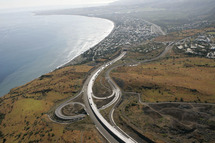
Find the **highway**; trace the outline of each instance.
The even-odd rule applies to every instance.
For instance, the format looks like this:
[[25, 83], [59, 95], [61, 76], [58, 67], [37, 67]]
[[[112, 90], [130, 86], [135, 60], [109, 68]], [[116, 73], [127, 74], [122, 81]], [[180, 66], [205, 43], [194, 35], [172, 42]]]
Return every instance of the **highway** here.
[[[87, 79], [85, 82], [81, 91], [79, 94], [72, 98], [71, 98], [60, 105], [55, 111], [55, 115], [59, 118], [65, 120], [73, 120], [77, 119], [82, 118], [86, 115], [82, 114], [75, 116], [66, 116], [62, 114], [62, 108], [70, 104], [78, 104], [82, 105], [94, 123], [98, 131], [105, 137], [108, 142], [115, 143], [136, 143], [136, 141], [127, 135], [121, 132], [123, 131], [118, 130], [116, 124], [114, 127], [104, 119], [104, 117], [100, 114], [99, 110], [93, 100], [93, 98], [100, 99], [107, 99], [112, 97], [115, 96], [113, 100], [106, 105], [105, 105], [100, 109], [104, 109], [109, 107], [118, 101], [121, 96], [121, 91], [113, 81], [110, 77], [108, 81], [110, 84], [113, 92], [112, 93], [109, 97], [97, 97], [93, 94], [93, 90], [92, 90], [95, 80], [104, 69], [113, 64], [125, 56], [126, 52], [122, 52], [118, 57], [107, 63], [101, 66], [93, 72], [91, 74]], [[85, 105], [75, 102], [70, 102], [77, 97], [82, 93], [84, 94], [83, 98]]]
[[118, 96], [118, 98], [116, 102], [115, 103], [115, 104], [110, 111], [109, 116], [110, 122], [114, 128], [115, 128], [120, 132], [126, 136], [129, 137], [129, 135], [125, 133], [122, 129], [117, 126], [114, 120], [114, 112], [116, 108], [120, 102], [120, 101], [122, 94], [121, 90], [120, 89], [116, 83], [114, 82], [110, 76], [110, 72], [114, 69], [121, 66], [122, 65], [119, 65], [115, 66], [109, 69], [106, 73], [106, 80], [108, 80], [110, 84], [114, 85], [115, 90], [116, 89]]
[[[93, 100], [93, 91], [92, 89], [95, 81], [99, 74], [106, 68], [116, 62], [122, 58], [123, 58], [126, 53], [127, 52], [123, 52], [122, 54], [113, 60], [103, 65], [96, 70], [89, 76], [84, 85], [84, 100], [87, 112], [93, 121], [95, 123], [96, 127], [99, 131], [109, 142], [114, 143], [122, 142], [127, 143], [134, 143], [137, 141], [135, 141], [130, 137], [123, 134], [115, 128], [109, 123], [108, 123], [100, 113]], [[119, 91], [117, 90], [116, 94], [119, 94]], [[118, 99], [117, 97], [116, 101], [114, 101], [115, 103]], [[119, 98], [119, 95], [118, 96]]]
[[[93, 98], [101, 100], [105, 100], [113, 97], [114, 96], [115, 96], [114, 99], [107, 104], [102, 106], [99, 110], [103, 110], [113, 105], [120, 97], [120, 90], [115, 83], [109, 76], [109, 75], [110, 74], [106, 74], [105, 78], [108, 82], [111, 87], [112, 91], [112, 94], [110, 96], [104, 97], [98, 97], [93, 94], [92, 95]], [[109, 70], [108, 69], [108, 73], [112, 70], [113, 69]]]
[[[110, 96], [106, 97], [97, 97], [93, 94], [93, 90], [92, 90], [94, 83], [96, 79], [103, 70], [116, 62], [125, 56], [126, 52], [122, 52], [118, 57], [107, 63], [101, 66], [91, 73], [85, 82], [81, 91], [77, 96], [68, 100], [59, 106], [55, 111], [55, 115], [59, 118], [65, 120], [71, 120], [83, 118], [86, 115], [82, 114], [75, 116], [66, 116], [62, 114], [62, 108], [69, 104], [78, 104], [82, 105], [94, 123], [99, 132], [110, 142], [112, 143], [125, 142], [131, 143], [135, 143], [137, 142], [133, 139], [117, 126], [113, 119], [114, 111], [122, 95], [120, 89], [112, 79], [109, 75], [110, 71], [119, 66], [121, 65], [119, 65], [115, 66], [109, 69], [106, 73], [106, 79], [110, 85], [112, 89], [112, 93]], [[154, 61], [164, 56], [171, 48], [173, 43], [170, 43], [160, 55], [156, 57], [151, 59], [145, 60], [134, 65], [136, 66], [140, 64], [140, 63], [144, 63]], [[94, 104], [93, 98], [98, 99], [104, 100], [113, 97], [114, 95], [114, 99], [110, 102], [99, 109], [97, 108], [95, 102]], [[112, 108], [109, 114], [110, 122], [109, 124], [100, 113], [99, 110], [105, 109], [109, 107], [114, 104], [115, 102], [115, 104]], [[76, 103], [70, 102], [77, 97], [82, 93], [84, 94], [83, 98], [85, 105], [84, 105], [80, 103]]]

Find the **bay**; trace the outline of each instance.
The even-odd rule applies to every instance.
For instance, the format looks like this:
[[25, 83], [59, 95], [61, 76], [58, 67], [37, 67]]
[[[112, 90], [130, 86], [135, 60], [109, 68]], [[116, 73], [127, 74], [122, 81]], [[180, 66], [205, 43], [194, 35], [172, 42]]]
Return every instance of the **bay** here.
[[108, 20], [97, 18], [79, 16], [69, 15], [35, 15], [32, 13], [5, 13], [0, 15], [0, 96], [2, 96], [7, 93], [8, 93], [10, 89], [24, 84], [44, 74], [49, 72], [66, 63], [87, 50], [94, 46], [110, 34], [114, 26], [112, 22]]

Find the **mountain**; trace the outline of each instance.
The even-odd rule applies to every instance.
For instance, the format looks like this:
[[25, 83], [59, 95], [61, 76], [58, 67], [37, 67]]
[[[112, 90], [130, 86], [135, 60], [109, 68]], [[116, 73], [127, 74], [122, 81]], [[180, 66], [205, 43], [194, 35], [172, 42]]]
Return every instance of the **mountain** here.
[[120, 0], [113, 3], [111, 4], [114, 5], [141, 5], [145, 7], [148, 7], [163, 8], [171, 10], [188, 11], [193, 11], [200, 10], [201, 12], [208, 11], [214, 8], [215, 8], [215, 1], [213, 0], [178, 0]]

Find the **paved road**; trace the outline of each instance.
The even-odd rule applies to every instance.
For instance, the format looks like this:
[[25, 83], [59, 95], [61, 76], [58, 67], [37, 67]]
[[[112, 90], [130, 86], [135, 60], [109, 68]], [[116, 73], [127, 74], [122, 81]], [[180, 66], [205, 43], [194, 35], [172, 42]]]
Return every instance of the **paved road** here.
[[[93, 94], [93, 96], [92, 94], [93, 98], [101, 100], [107, 99], [113, 97], [116, 93], [117, 92], [115, 87], [112, 83], [112, 82], [108, 80], [108, 82], [110, 85], [112, 90], [112, 94], [110, 96], [104, 97], [98, 97]], [[105, 86], [105, 88], [106, 88], [106, 87]], [[109, 90], [109, 89], [108, 88], [108, 90]]]
[[[101, 66], [93, 72], [91, 74], [87, 79], [85, 82], [81, 92], [75, 97], [70, 99], [64, 103], [56, 109], [55, 113], [59, 118], [64, 119], [71, 119], [83, 117], [83, 115], [71, 116], [65, 116], [61, 113], [61, 109], [65, 106], [69, 104], [81, 104], [79, 103], [70, 103], [73, 99], [77, 97], [82, 93], [85, 94], [83, 98], [85, 103], [85, 107], [84, 105], [81, 106], [84, 106], [86, 111], [91, 118], [95, 124], [95, 125], [98, 130], [110, 143], [126, 142], [130, 143], [137, 142], [133, 139], [117, 126], [113, 118], [114, 111], [118, 104], [122, 95], [120, 89], [114, 81], [110, 78], [109, 74], [113, 69], [117, 67], [117, 66], [113, 67], [107, 71], [106, 76], [106, 78], [110, 85], [112, 89], [112, 93], [110, 96], [106, 97], [96, 97], [93, 93], [92, 88], [96, 79], [101, 72], [102, 71], [109, 66], [121, 59], [126, 53], [124, 51], [122, 54], [115, 59]], [[113, 100], [109, 103], [101, 108], [102, 109], [109, 107], [115, 103], [116, 103], [111, 110], [109, 116], [111, 124], [108, 123], [103, 117], [100, 113], [93, 100], [93, 98], [100, 99], [107, 99], [112, 97], [115, 96]], [[150, 62], [157, 60], [165, 56], [170, 49], [172, 48], [173, 42], [171, 42], [160, 55], [154, 58], [145, 60], [134, 65], [129, 65], [132, 66], [137, 66], [138, 64]], [[155, 29], [159, 31], [156, 31], [165, 34], [163, 31], [154, 25], [153, 30]], [[141, 103], [142, 103], [140, 99], [139, 97], [140, 104]]]
[[[87, 79], [85, 82], [81, 92], [76, 96], [66, 101], [58, 107], [55, 111], [55, 115], [60, 118], [66, 120], [74, 119], [83, 117], [85, 115], [69, 116], [64, 116], [61, 111], [63, 107], [64, 107], [69, 104], [79, 104], [81, 103], [76, 103], [70, 102], [77, 97], [82, 93], [85, 94], [83, 98], [85, 103], [85, 106], [81, 104], [81, 105], [85, 107], [85, 110], [91, 118], [95, 124], [96, 127], [99, 131], [109, 142], [114, 143], [122, 142], [131, 143], [135, 143], [135, 142], [132, 138], [127, 135], [123, 134], [108, 123], [103, 117], [100, 113], [95, 104], [93, 100], [94, 95], [93, 94], [92, 88], [97, 77], [101, 72], [102, 70], [116, 62], [125, 56], [126, 52], [123, 52], [123, 53], [113, 60], [103, 65], [93, 72], [91, 74]], [[117, 87], [117, 85], [111, 80], [113, 79], [109, 79], [108, 83], [109, 82], [112, 88], [113, 92], [112, 96], [111, 97], [115, 95], [115, 98], [109, 103], [102, 108], [107, 108], [113, 104], [118, 100], [121, 95], [120, 89], [115, 87]]]
[[167, 54], [170, 49], [172, 49], [174, 42], [171, 42], [164, 50], [161, 54], [154, 58], [150, 59], [148, 59], [138, 62], [137, 63], [128, 65], [129, 66], [138, 66], [139, 64], [146, 63], [150, 62], [155, 61], [163, 57]]
[[118, 127], [114, 120], [113, 115], [114, 117], [114, 112], [120, 101], [122, 94], [121, 90], [120, 89], [116, 83], [114, 82], [110, 76], [110, 72], [114, 69], [121, 66], [122, 65], [118, 65], [116, 66], [115, 66], [109, 69], [106, 73], [106, 80], [110, 81], [110, 84], [114, 85], [114, 87], [117, 91], [119, 93], [117, 93], [119, 97], [118, 97], [117, 101], [116, 101], [114, 106], [112, 108], [109, 114], [110, 123], [120, 132], [124, 135], [128, 137], [129, 137], [129, 135], [125, 133], [122, 129]]
[[[114, 112], [119, 103], [120, 99], [122, 95], [122, 94], [119, 87], [118, 86], [111, 78], [109, 74], [113, 69], [118, 67], [122, 65], [118, 65], [118, 66], [113, 67], [106, 72], [106, 78], [107, 80], [111, 80], [112, 84], [113, 85], [114, 85], [116, 90], [118, 90], [119, 97], [116, 103], [112, 108], [109, 114], [110, 123], [120, 132], [126, 136], [130, 137], [128, 136], [130, 135], [128, 135], [121, 129], [117, 126], [114, 120], [113, 115], [114, 117]], [[136, 66], [142, 63], [145, 63], [154, 61], [159, 59], [165, 56], [172, 47], [173, 42], [169, 44], [161, 54], [154, 58], [145, 60], [136, 64], [132, 65], [129, 66]], [[140, 101], [141, 103], [141, 100]]]
[[85, 117], [86, 115], [85, 114], [81, 114], [73, 116], [67, 116], [63, 115], [62, 111], [62, 107], [63, 108], [68, 105], [72, 105], [71, 104], [73, 105], [78, 104], [84, 107], [85, 109], [85, 105], [81, 103], [77, 102], [72, 102], [70, 103], [65, 103], [59, 106], [55, 111], [55, 115], [59, 118], [64, 120], [68, 120], [81, 119]]
[[171, 42], [165, 49], [161, 54], [154, 58], [145, 60], [140, 63], [143, 63], [155, 61], [163, 57], [168, 53], [171, 48], [172, 50], [172, 44], [173, 46], [174, 42]]
[[62, 114], [62, 108], [70, 104], [75, 105], [73, 104], [78, 104], [84, 107], [85, 110], [85, 105], [81, 103], [77, 102], [70, 102], [79, 96], [83, 93], [83, 88], [80, 93], [76, 95], [76, 96], [69, 99], [60, 105], [55, 111], [55, 115], [59, 118], [65, 120], [71, 120], [80, 119], [84, 117], [85, 116], [87, 115], [83, 114], [78, 115], [74, 116], [66, 116]]
[[115, 96], [113, 100], [107, 104], [101, 107], [100, 110], [106, 109], [107, 108], [111, 106], [120, 99], [121, 95], [120, 87], [119, 89], [117, 85], [112, 79], [112, 77], [111, 79], [109, 75], [110, 71], [111, 71], [115, 68], [119, 66], [116, 66], [112, 67], [110, 70], [109, 68], [105, 75], [105, 78], [108, 82], [112, 90], [112, 94], [111, 95], [106, 97], [101, 97], [103, 98], [92, 96], [97, 99], [102, 99], [104, 100], [112, 97]]
[[[97, 77], [104, 69], [116, 62], [122, 58], [123, 58], [126, 53], [127, 52], [123, 52], [122, 54], [113, 60], [101, 66], [90, 75], [85, 82], [83, 87], [81, 91], [78, 95], [73, 98], [71, 98], [62, 104], [56, 109], [55, 114], [58, 117], [62, 119], [67, 120], [79, 118], [83, 118], [84, 116], [83, 114], [75, 116], [64, 116], [61, 111], [63, 107], [64, 107], [69, 104], [81, 104], [79, 103], [68, 103], [70, 102], [77, 97], [82, 93], [84, 94], [84, 99], [85, 105], [81, 105], [85, 107], [85, 110], [91, 118], [95, 124], [100, 133], [110, 142], [112, 143], [123, 142], [137, 142], [133, 139], [118, 127], [114, 121], [113, 117], [114, 111], [117, 105], [117, 104], [114, 105], [109, 115], [110, 117], [110, 121], [113, 126], [110, 125], [103, 117], [100, 113], [95, 104], [93, 100], [93, 98], [100, 99], [106, 99], [115, 96], [113, 100], [109, 103], [101, 108], [102, 109], [109, 107], [115, 103], [118, 103], [120, 98], [122, 94], [119, 87], [117, 85], [114, 81], [110, 78], [109, 73], [112, 69], [116, 68], [118, 66], [112, 67], [114, 68], [109, 69], [106, 75], [106, 79], [107, 79], [111, 87], [113, 92], [112, 93], [109, 97], [96, 97], [93, 93], [92, 88]], [[170, 45], [166, 47], [163, 53], [161, 53], [158, 57], [148, 60], [144, 60], [142, 63], [150, 62], [158, 59], [164, 56], [171, 48], [172, 42]], [[137, 65], [141, 63], [136, 64]]]
[[[93, 121], [95, 123], [96, 127], [99, 131], [109, 142], [114, 143], [123, 142], [134, 143], [135, 141], [131, 138], [127, 136], [126, 136], [120, 132], [108, 123], [100, 113], [95, 104], [92, 98], [93, 98], [93, 93], [92, 88], [95, 81], [98, 75], [107, 67], [111, 65], [121, 59], [126, 53], [124, 51], [122, 54], [115, 59], [103, 65], [96, 70], [89, 76], [84, 85], [84, 100], [87, 112]], [[120, 91], [115, 92], [118, 94], [119, 92]]]
[[[93, 72], [89, 78], [86, 81], [84, 85], [84, 100], [86, 108], [87, 111], [91, 118], [94, 122], [97, 128], [104, 137], [110, 142], [137, 142], [133, 139], [118, 127], [114, 121], [113, 116], [114, 111], [117, 105], [116, 103], [109, 114], [112, 126], [102, 117], [92, 99], [94, 97], [92, 89], [94, 83], [97, 77], [101, 72], [103, 70], [107, 67], [111, 65], [120, 59], [125, 55], [125, 52], [120, 55], [120, 56], [106, 64], [102, 66]], [[109, 76], [109, 72], [113, 69], [110, 69], [107, 74], [106, 77], [112, 87], [113, 91], [114, 94], [115, 92], [115, 100], [110, 104], [112, 104], [119, 100], [122, 94], [119, 88], [115, 83]], [[154, 61], [164, 56], [171, 48], [173, 43], [170, 43], [160, 55], [152, 59], [146, 60], [142, 63]], [[111, 133], [109, 132], [112, 132], [112, 135]], [[113, 135], [114, 132], [115, 135]]]
[[113, 80], [110, 76], [110, 72], [114, 69], [118, 67], [122, 66], [124, 65], [117, 65], [115, 66], [110, 68], [106, 71], [105, 78], [111, 86], [112, 90], [115, 90], [115, 94], [118, 94], [116, 95], [117, 99], [118, 100], [113, 101], [115, 102], [110, 104], [112, 105], [115, 104], [112, 108], [109, 114], [110, 123], [119, 131], [126, 136], [129, 137], [129, 135], [128, 135], [117, 126], [113, 118], [113, 115], [114, 111], [118, 104], [121, 98], [122, 94], [122, 93], [119, 87]]

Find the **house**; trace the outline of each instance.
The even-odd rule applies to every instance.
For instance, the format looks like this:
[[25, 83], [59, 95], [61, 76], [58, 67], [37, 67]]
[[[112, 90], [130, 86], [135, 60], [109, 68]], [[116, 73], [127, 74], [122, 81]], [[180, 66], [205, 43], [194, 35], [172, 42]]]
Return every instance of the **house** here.
[[206, 57], [209, 58], [215, 59], [215, 52], [212, 52], [208, 53]]

